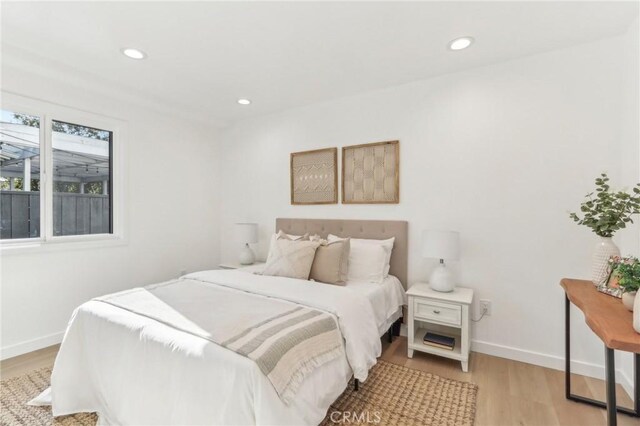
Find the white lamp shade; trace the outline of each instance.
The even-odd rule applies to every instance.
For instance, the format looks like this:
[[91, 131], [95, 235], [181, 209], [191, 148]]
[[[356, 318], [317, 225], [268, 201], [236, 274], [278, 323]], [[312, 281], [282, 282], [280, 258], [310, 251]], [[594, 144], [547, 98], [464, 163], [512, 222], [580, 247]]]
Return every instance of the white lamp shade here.
[[423, 232], [422, 239], [422, 256], [426, 258], [431, 258], [449, 260], [458, 260], [460, 256], [460, 252], [459, 233], [455, 231], [428, 230]]
[[258, 224], [254, 223], [236, 223], [238, 234], [238, 238], [240, 242], [244, 244], [257, 243], [258, 241]]

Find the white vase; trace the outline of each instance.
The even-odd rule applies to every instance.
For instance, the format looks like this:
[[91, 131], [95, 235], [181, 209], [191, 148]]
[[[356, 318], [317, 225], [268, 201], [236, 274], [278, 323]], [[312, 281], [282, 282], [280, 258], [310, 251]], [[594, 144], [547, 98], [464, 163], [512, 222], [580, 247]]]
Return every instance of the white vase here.
[[608, 262], [611, 256], [620, 256], [620, 252], [617, 246], [613, 242], [611, 237], [598, 237], [600, 238], [594, 249], [592, 257], [592, 262], [591, 279], [594, 285], [600, 285], [604, 283], [608, 277]]
[[638, 291], [636, 295], [634, 304], [633, 321], [633, 326], [636, 332], [640, 333], [640, 291]]
[[635, 292], [624, 292], [622, 295], [622, 303], [625, 307], [626, 309], [630, 311], [634, 311], [634, 303], [636, 298], [637, 292], [633, 291]]

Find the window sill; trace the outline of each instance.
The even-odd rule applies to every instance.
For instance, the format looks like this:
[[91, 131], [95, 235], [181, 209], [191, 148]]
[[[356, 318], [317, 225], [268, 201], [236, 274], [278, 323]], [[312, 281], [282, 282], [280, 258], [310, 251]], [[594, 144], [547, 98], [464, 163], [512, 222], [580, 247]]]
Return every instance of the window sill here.
[[0, 242], [0, 251], [3, 256], [58, 251], [80, 250], [105, 248], [123, 246], [127, 245], [127, 241], [122, 235], [108, 234], [97, 234], [93, 235], [65, 236], [58, 237], [54, 237], [50, 240], [38, 239], [34, 239], [34, 241], [25, 240], [15, 241], [7, 240]]

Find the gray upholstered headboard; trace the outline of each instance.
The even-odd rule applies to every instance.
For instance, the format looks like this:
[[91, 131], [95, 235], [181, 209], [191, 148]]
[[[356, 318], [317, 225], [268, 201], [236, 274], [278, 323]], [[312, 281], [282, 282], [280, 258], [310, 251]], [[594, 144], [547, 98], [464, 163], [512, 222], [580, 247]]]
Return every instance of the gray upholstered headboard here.
[[325, 239], [329, 233], [342, 237], [377, 239], [387, 239], [395, 236], [394, 245], [390, 262], [390, 274], [396, 276], [402, 283], [403, 287], [407, 289], [408, 261], [408, 221], [360, 220], [312, 219], [276, 218], [276, 231], [281, 230], [290, 234], [301, 235], [306, 233], [319, 235]]

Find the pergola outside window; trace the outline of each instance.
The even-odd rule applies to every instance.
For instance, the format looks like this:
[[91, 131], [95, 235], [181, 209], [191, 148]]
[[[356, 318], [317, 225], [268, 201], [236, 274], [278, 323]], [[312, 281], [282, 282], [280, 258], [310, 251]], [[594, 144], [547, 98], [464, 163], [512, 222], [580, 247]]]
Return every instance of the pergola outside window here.
[[[50, 128], [45, 128], [41, 117], [20, 112], [0, 110], [0, 240], [41, 237], [41, 203], [49, 199], [52, 221], [52, 236], [99, 234], [113, 233], [112, 196], [112, 166], [113, 132], [88, 126], [53, 119], [48, 121]], [[41, 181], [41, 172], [44, 164], [42, 153], [42, 132], [46, 132], [50, 142], [49, 174], [52, 178], [50, 189], [52, 197], [41, 197], [39, 192], [49, 190]]]

